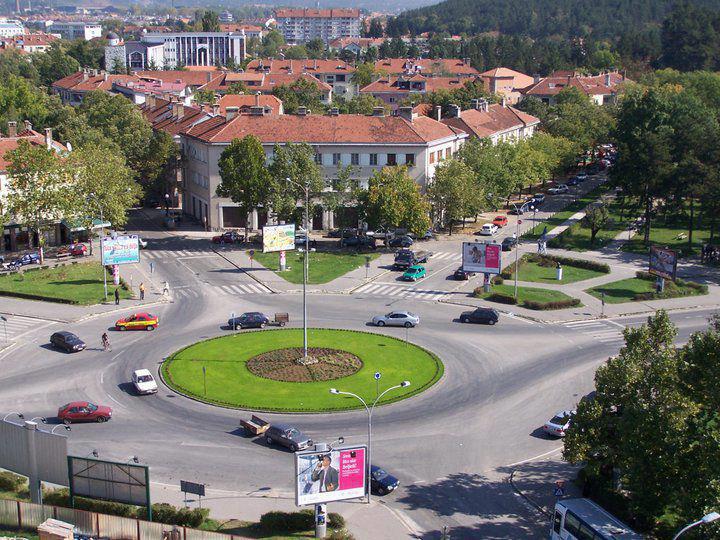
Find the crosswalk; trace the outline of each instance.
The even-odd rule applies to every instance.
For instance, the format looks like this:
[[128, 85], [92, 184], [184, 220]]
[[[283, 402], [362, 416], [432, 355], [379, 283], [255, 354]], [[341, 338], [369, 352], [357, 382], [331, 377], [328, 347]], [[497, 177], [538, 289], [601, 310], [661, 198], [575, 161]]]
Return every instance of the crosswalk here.
[[12, 341], [26, 334], [47, 326], [53, 322], [36, 318], [2, 314], [6, 321], [0, 320], [0, 340], [5, 341], [7, 332], [7, 341]]
[[623, 333], [624, 327], [611, 321], [591, 320], [585, 321], [574, 321], [563, 323], [564, 327], [577, 331], [589, 336], [598, 341], [605, 344], [621, 344], [624, 340]]
[[378, 283], [368, 283], [356, 289], [352, 294], [358, 294], [376, 296], [382, 296], [413, 299], [428, 301], [437, 301], [449, 293], [445, 291], [420, 289], [415, 287], [407, 287]]
[[448, 262], [455, 261], [460, 262], [462, 259], [462, 254], [457, 252], [438, 252], [433, 254], [430, 258], [431, 261], [437, 261], [435, 260]]
[[191, 249], [181, 250], [141, 250], [141, 259], [145, 258], [153, 260], [166, 259], [186, 258], [191, 257], [202, 257], [216, 255], [216, 253], [210, 249]]
[[[258, 283], [243, 283], [241, 284], [227, 284], [221, 285], [215, 284], [210, 286], [211, 294], [222, 296], [231, 296], [255, 294], [268, 294], [273, 292], [270, 289]], [[176, 287], [172, 293], [175, 297], [182, 298], [198, 298], [203, 294], [195, 287], [184, 286], [186, 287]]]

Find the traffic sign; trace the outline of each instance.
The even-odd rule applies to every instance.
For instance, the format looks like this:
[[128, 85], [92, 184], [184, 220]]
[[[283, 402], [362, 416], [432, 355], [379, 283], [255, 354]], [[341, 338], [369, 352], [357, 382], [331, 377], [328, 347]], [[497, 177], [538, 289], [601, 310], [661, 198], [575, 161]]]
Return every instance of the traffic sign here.
[[522, 220], [520, 219], [518, 219], [518, 224], [522, 224]]
[[370, 256], [366, 256], [365, 259], [365, 267], [368, 268], [370, 267], [371, 258]]
[[560, 498], [564, 496], [565, 494], [564, 484], [565, 484], [564, 480], [558, 480], [555, 482], [554, 495], [554, 496]]
[[379, 372], [375, 372], [374, 377], [377, 381], [378, 380], [381, 378], [381, 373]]
[[250, 249], [248, 252], [249, 258], [252, 260], [254, 256], [255, 252], [255, 250], [254, 249]]

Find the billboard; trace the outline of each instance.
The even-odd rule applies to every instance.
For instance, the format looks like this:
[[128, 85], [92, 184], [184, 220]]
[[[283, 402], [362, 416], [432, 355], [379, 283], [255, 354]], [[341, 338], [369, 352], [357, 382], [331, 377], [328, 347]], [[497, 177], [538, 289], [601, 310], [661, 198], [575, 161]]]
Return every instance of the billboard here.
[[287, 225], [263, 226], [263, 252], [273, 252], [293, 250], [295, 247], [295, 224]]
[[35, 462], [38, 480], [60, 485], [67, 485], [67, 436], [60, 434], [55, 434], [37, 429], [29, 429], [24, 424], [17, 424], [7, 421], [0, 421], [0, 467], [24, 476], [31, 476], [33, 472], [32, 456], [35, 456]]
[[349, 447], [343, 447], [325, 451], [318, 451], [312, 450], [295, 453], [295, 479], [296, 501], [297, 506], [320, 504], [347, 499], [358, 498], [365, 496], [367, 487], [366, 476], [367, 468], [366, 457], [367, 453], [365, 444]]
[[113, 501], [134, 505], [150, 507], [149, 476], [149, 467], [142, 465], [107, 461], [91, 458], [83, 458], [72, 456], [67, 456], [67, 465], [69, 473], [71, 499], [76, 496]]
[[676, 277], [677, 261], [677, 253], [673, 250], [651, 246], [650, 250], [649, 269], [649, 273], [665, 279], [672, 280], [674, 281]]
[[101, 240], [101, 247], [102, 263], [104, 266], [126, 264], [139, 262], [139, 240], [137, 235], [126, 236], [106, 237]]
[[502, 257], [501, 245], [496, 243], [463, 242], [462, 255], [462, 267], [464, 271], [477, 273], [500, 274], [502, 267], [501, 261]]

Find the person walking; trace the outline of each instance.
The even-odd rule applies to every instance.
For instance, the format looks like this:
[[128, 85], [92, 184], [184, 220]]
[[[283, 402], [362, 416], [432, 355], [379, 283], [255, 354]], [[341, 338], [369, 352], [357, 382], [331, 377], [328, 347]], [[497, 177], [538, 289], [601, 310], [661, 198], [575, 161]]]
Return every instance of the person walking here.
[[165, 297], [169, 296], [169, 284], [167, 280], [165, 280], [163, 286], [163, 297]]
[[144, 282], [141, 282], [139, 286], [140, 298], [141, 301], [144, 300], [145, 296], [145, 289]]
[[101, 339], [102, 344], [104, 352], [112, 351], [111, 350], [110, 345], [109, 338], [106, 332], [102, 334]]
[[115, 304], [118, 305], [120, 304], [120, 297], [119, 288], [116, 288], [114, 292]]

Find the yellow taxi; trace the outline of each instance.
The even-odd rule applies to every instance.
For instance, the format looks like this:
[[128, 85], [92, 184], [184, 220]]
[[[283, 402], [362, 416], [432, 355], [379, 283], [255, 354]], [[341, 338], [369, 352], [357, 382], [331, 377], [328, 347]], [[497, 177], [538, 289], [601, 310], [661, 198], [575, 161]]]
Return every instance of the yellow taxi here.
[[152, 331], [158, 326], [159, 322], [158, 317], [147, 313], [136, 313], [116, 321], [115, 326], [116, 330], [123, 331], [130, 329], [133, 330], [143, 330]]

